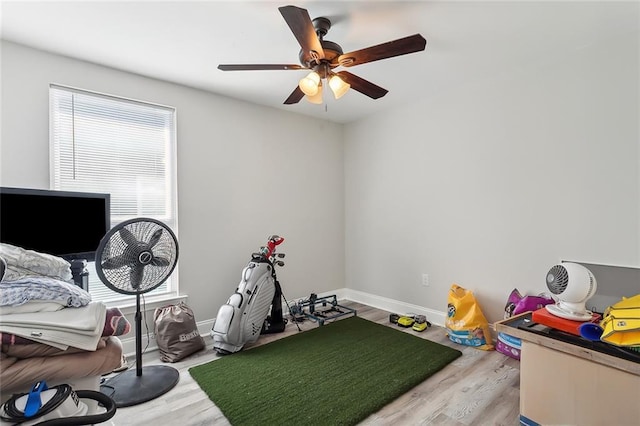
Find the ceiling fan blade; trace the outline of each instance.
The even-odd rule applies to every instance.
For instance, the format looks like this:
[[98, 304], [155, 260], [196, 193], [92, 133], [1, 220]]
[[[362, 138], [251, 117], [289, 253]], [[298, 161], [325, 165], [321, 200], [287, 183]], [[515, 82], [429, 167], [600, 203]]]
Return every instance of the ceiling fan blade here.
[[284, 104], [295, 104], [299, 102], [305, 95], [302, 91], [297, 85], [295, 89], [284, 102]]
[[368, 81], [349, 72], [345, 71], [341, 71], [336, 73], [338, 75], [347, 83], [351, 85], [351, 88], [373, 99], [377, 99], [384, 96], [389, 92], [387, 90]]
[[271, 70], [293, 70], [308, 69], [300, 65], [292, 64], [220, 64], [218, 67], [219, 70], [226, 71], [248, 71]]
[[355, 51], [342, 54], [337, 58], [337, 62], [342, 66], [348, 67], [370, 62], [402, 55], [416, 52], [424, 50], [426, 46], [426, 40], [419, 34], [410, 36]]
[[307, 10], [294, 6], [281, 6], [279, 10], [299, 43], [304, 53], [309, 54], [313, 57], [319, 59], [324, 59], [325, 55], [321, 44]]

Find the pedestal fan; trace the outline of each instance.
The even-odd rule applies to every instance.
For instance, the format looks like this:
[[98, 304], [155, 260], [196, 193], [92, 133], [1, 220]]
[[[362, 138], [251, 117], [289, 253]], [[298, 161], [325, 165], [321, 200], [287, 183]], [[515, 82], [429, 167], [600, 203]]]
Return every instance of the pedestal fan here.
[[135, 405], [151, 400], [165, 393], [175, 386], [179, 379], [179, 373], [173, 366], [155, 365], [142, 367], [142, 343], [140, 295], [158, 287], [168, 278], [175, 268], [178, 257], [178, 244], [175, 235], [170, 228], [158, 220], [147, 218], [135, 218], [116, 225], [102, 238], [96, 253], [96, 272], [103, 283], [110, 289], [119, 293], [136, 296], [135, 326], [136, 330], [136, 369], [123, 372], [105, 382], [102, 388], [113, 390], [109, 394], [115, 401], [118, 408]]

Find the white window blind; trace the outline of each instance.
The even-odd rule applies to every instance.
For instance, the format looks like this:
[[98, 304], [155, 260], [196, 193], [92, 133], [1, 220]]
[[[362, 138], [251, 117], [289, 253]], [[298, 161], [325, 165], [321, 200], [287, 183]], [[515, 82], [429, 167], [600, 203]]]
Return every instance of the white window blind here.
[[[111, 193], [111, 226], [115, 225], [125, 220], [138, 217], [150, 217], [164, 222], [177, 234], [175, 108], [142, 102], [56, 85], [50, 85], [50, 144], [51, 188], [60, 190]], [[98, 279], [93, 263], [89, 266], [90, 273], [89, 290], [94, 301], [117, 300], [128, 296], [112, 291]], [[172, 274], [168, 281], [148, 294], [177, 293], [176, 274]]]

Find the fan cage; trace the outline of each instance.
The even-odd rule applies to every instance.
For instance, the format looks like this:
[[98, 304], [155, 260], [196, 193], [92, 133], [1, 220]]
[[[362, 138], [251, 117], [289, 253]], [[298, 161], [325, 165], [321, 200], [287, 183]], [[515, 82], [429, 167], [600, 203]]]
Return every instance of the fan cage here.
[[569, 281], [568, 276], [568, 272], [564, 266], [560, 265], [556, 265], [547, 273], [547, 285], [552, 294], [558, 295], [563, 293], [566, 289]]
[[[135, 294], [148, 292], [158, 287], [169, 278], [177, 263], [178, 251], [177, 239], [171, 229], [161, 222], [154, 219], [144, 218], [139, 218], [123, 222], [110, 230], [105, 236], [101, 242], [97, 252], [99, 258], [96, 264], [96, 272], [106, 286], [115, 291], [124, 294]], [[144, 265], [140, 264], [140, 256], [144, 248], [148, 248], [154, 259], [162, 259], [162, 264], [149, 263]], [[104, 262], [117, 257], [123, 266], [116, 268], [103, 268]], [[139, 243], [134, 245], [126, 241], [121, 230], [128, 231]], [[135, 273], [133, 268], [141, 268], [139, 286], [135, 286], [132, 277]], [[145, 247], [153, 240], [156, 233], [160, 234], [157, 242], [150, 247]]]

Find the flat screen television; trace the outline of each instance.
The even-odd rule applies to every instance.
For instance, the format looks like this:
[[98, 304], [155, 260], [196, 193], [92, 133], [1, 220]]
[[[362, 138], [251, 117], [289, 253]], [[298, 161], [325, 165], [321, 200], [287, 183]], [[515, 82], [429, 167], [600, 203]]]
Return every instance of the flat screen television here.
[[110, 228], [110, 194], [19, 188], [0, 187], [0, 241], [27, 249], [59, 256], [69, 261], [79, 259], [95, 262], [95, 254], [101, 239]]

